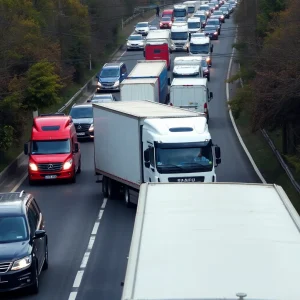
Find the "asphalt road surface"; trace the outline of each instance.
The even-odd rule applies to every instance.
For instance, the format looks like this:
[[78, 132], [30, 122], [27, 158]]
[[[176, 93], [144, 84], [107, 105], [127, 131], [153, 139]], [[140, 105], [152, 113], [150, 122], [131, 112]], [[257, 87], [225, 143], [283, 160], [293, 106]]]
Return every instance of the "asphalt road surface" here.
[[[96, 183], [93, 166], [93, 142], [86, 142], [81, 144], [82, 158], [82, 173], [78, 176], [76, 184], [66, 184], [60, 183], [46, 184], [30, 187], [25, 180], [18, 190], [25, 190], [34, 194], [44, 214], [49, 238], [49, 269], [42, 273], [40, 281], [40, 293], [35, 296], [30, 295], [26, 296], [23, 291], [5, 295], [1, 295], [1, 299], [26, 299], [59, 300], [69, 299], [70, 292], [74, 290], [73, 284], [89, 242], [92, 231], [103, 201], [101, 190], [101, 183]], [[105, 207], [93, 247], [79, 287], [74, 289], [78, 292], [76, 300], [120, 300], [122, 291], [120, 283], [124, 280], [135, 215], [135, 209], [127, 209], [121, 200], [109, 200]], [[232, 19], [228, 19], [222, 27], [222, 31], [219, 40], [214, 42], [214, 53], [211, 71], [210, 91], [214, 92], [214, 97], [210, 104], [210, 119], [209, 126], [213, 141], [221, 147], [222, 157], [222, 164], [217, 167], [217, 180], [223, 182], [260, 182], [240, 144], [232, 127], [228, 114], [226, 102], [225, 83], [235, 31]], [[142, 52], [126, 52], [119, 60], [126, 62], [129, 73], [138, 59], [143, 59]], [[172, 56], [188, 55], [184, 53], [179, 53]], [[157, 19], [151, 23], [158, 25]]]

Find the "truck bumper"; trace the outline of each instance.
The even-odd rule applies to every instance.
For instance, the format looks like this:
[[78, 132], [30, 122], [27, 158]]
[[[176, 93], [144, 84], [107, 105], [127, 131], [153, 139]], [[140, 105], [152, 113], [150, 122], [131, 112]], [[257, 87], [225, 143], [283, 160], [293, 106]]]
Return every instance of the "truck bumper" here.
[[74, 169], [69, 169], [71, 170], [67, 170], [55, 172], [48, 172], [32, 171], [28, 171], [28, 174], [29, 180], [34, 181], [41, 181], [58, 180], [71, 179], [74, 175]]

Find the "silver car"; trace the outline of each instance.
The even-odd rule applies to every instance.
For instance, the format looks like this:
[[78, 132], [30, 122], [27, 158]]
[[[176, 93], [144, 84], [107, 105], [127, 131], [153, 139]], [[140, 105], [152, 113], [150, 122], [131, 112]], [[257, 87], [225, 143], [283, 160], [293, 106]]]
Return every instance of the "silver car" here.
[[127, 40], [127, 51], [130, 50], [143, 50], [145, 45], [145, 38], [141, 35], [137, 34], [133, 34], [129, 36]]
[[148, 35], [148, 34], [150, 30], [150, 26], [149, 22], [140, 22], [136, 24], [135, 29], [135, 33], [145, 35], [143, 36]]
[[96, 103], [101, 103], [112, 102], [117, 101], [116, 97], [111, 94], [94, 94], [91, 98], [87, 100], [87, 102]]

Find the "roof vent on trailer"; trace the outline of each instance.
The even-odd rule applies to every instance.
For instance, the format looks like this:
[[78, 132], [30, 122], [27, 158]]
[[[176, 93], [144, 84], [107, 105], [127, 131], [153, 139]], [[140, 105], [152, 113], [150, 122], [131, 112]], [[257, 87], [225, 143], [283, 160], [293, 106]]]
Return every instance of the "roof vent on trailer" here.
[[239, 297], [238, 300], [246, 300], [243, 298], [247, 297], [247, 294], [246, 293], [237, 293], [236, 296]]

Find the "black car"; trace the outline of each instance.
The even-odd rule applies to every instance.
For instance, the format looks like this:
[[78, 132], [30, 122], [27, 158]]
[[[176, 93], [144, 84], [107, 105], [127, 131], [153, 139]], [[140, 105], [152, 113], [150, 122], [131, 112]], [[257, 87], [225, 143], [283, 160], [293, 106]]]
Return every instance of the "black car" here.
[[17, 193], [0, 193], [0, 292], [7, 292], [22, 288], [29, 288], [32, 293], [38, 293], [39, 289], [39, 276], [42, 270], [48, 269], [48, 240], [45, 229], [43, 216], [37, 203], [31, 194], [23, 192]]
[[218, 40], [218, 30], [216, 26], [214, 25], [206, 25], [205, 29], [204, 30], [205, 35], [209, 37], [210, 39], [214, 40]]
[[210, 18], [207, 22], [207, 25], [211, 25], [209, 26], [213, 25], [217, 28], [218, 32], [218, 35], [222, 34], [221, 33], [221, 24], [222, 24], [217, 16], [214, 16], [214, 18]]
[[89, 104], [77, 104], [79, 105], [74, 104], [71, 109], [70, 114], [74, 123], [77, 135], [77, 138], [84, 138], [93, 139], [94, 137], [93, 113], [92, 103], [87, 103]]

